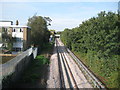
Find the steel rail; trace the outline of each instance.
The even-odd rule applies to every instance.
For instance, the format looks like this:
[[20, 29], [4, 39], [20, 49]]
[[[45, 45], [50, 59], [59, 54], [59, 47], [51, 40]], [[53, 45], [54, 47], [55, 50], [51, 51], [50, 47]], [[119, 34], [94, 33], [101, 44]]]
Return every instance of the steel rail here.
[[64, 82], [63, 73], [60, 60], [61, 59], [59, 53], [58, 47], [58, 43], [57, 40], [55, 40], [56, 44], [57, 53], [58, 59], [58, 65], [59, 69], [60, 81], [60, 88], [65, 88]]
[[75, 85], [75, 88], [78, 90], [79, 90], [76, 82], [73, 75], [69, 65], [65, 57], [64, 53], [63, 52], [63, 56], [65, 59], [65, 61], [67, 65], [70, 72], [70, 76], [71, 76], [73, 81]]
[[75, 61], [76, 63], [79, 67], [80, 68], [82, 69], [89, 78], [91, 81], [92, 79], [92, 81], [94, 85], [94, 87], [101, 88], [99, 89], [104, 88], [105, 88], [105, 87], [102, 82], [100, 82], [97, 78], [96, 76], [95, 78], [95, 75], [91, 73], [88, 69], [80, 60], [81, 59], [78, 59], [67, 47], [66, 49], [71, 56]]
[[[61, 62], [63, 66], [64, 67], [62, 67], [65, 73], [64, 75], [66, 75], [67, 82], [65, 82], [66, 84], [64, 85], [69, 84], [69, 88], [72, 88], [73, 87], [72, 82], [70, 78], [70, 76], [68, 70], [67, 71], [68, 68], [64, 60], [65, 60], [65, 59], [62, 54], [63, 53], [60, 54], [61, 58]], [[66, 88], [68, 87], [67, 85]], [[65, 79], [65, 76], [64, 77]]]
[[[65, 53], [62, 53], [60, 54], [64, 64], [64, 66], [66, 70], [66, 67], [68, 67], [68, 71], [65, 70], [67, 75], [67, 79], [68, 77], [71, 77], [72, 81], [73, 81], [74, 85], [71, 85], [71, 81], [68, 79], [68, 83], [70, 83], [69, 85], [71, 85], [70, 87], [74, 87], [76, 90], [79, 90], [76, 82], [73, 75], [71, 70], [66, 57], [65, 57]], [[59, 42], [57, 41], [57, 45], [60, 46]], [[62, 49], [60, 49], [61, 50], [61, 52], [64, 52]], [[68, 76], [68, 71], [69, 71], [70, 74], [69, 74], [69, 76]], [[65, 62], [66, 62], [66, 66], [65, 66]], [[75, 86], [75, 87], [74, 86]]]

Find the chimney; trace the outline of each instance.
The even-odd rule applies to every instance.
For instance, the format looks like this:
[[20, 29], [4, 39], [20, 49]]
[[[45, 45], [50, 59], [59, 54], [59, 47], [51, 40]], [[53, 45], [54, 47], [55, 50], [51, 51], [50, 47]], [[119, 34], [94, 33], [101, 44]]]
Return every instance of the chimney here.
[[17, 19], [16, 21], [16, 25], [19, 25], [19, 21]]

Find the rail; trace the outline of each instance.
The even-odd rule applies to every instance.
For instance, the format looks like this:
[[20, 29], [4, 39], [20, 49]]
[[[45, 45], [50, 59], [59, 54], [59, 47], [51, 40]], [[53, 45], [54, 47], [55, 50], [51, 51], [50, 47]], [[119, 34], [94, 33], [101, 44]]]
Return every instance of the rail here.
[[88, 78], [89, 76], [89, 78], [92, 82], [93, 83], [95, 88], [105, 88], [105, 87], [102, 82], [101, 82], [95, 77], [96, 76], [92, 74], [87, 68], [75, 55], [67, 48], [68, 53], [69, 53], [76, 62], [77, 64], [83, 71], [87, 76]]
[[61, 56], [58, 48], [58, 44], [57, 40], [55, 40], [56, 48], [57, 48], [58, 60], [59, 73], [60, 77], [60, 88], [65, 88], [63, 75], [61, 64], [60, 59], [61, 61]]
[[[65, 52], [61, 49], [60, 49], [59, 45], [60, 46], [59, 42], [56, 40], [57, 48], [60, 61], [59, 59], [59, 61], [60, 75], [61, 76], [62, 76], [60, 79], [60, 80], [62, 84], [62, 86], [61, 84], [62, 88], [66, 88], [67, 87], [72, 88], [76, 88], [76, 90], [78, 90], [78, 87], [73, 75], [69, 65], [67, 59], [65, 55], [66, 54], [62, 52]], [[67, 81], [65, 79], [65, 74], [66, 74]], [[69, 85], [65, 85], [66, 81], [68, 84]], [[65, 72], [64, 76], [63, 74], [63, 72]], [[63, 79], [63, 75], [64, 77]], [[59, 48], [58, 49], [58, 47], [59, 47]], [[62, 79], [61, 80], [61, 78], [62, 78]], [[63, 84], [64, 84], [64, 85], [63, 86]]]

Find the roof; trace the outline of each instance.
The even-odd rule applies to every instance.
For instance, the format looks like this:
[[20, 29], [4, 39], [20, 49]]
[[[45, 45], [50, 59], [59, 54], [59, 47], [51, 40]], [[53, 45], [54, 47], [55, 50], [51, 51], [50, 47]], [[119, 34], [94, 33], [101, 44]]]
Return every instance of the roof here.
[[23, 25], [13, 25], [13, 21], [5, 20], [0, 20], [0, 23], [5, 22], [11, 22], [11, 26], [10, 24], [5, 24], [7, 25], [0, 24], [0, 27], [9, 27], [18, 28], [16, 27], [21, 28], [31, 28], [29, 26]]
[[31, 28], [29, 26], [19, 25], [6, 25], [4, 26], [0, 25], [0, 27], [7, 27], [20, 28]]
[[21, 25], [12, 25], [9, 27], [20, 27], [23, 28], [21, 27], [25, 28], [23, 27], [27, 28], [31, 28], [29, 26]]
[[1, 20], [0, 21], [1, 22], [13, 22], [13, 21]]

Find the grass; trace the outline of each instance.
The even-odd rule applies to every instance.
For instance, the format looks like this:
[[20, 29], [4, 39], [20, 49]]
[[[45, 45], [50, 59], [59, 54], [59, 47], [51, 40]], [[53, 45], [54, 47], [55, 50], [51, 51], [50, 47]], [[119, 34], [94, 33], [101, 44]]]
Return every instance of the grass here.
[[27, 83], [34, 82], [40, 78], [42, 74], [41, 72], [37, 72], [35, 71], [40, 71], [41, 68], [42, 70], [42, 66], [43, 68], [45, 64], [46, 65], [50, 63], [50, 61], [46, 58], [44, 56], [38, 55], [34, 61], [33, 60], [31, 66], [27, 69], [23, 76], [21, 80], [21, 82]]
[[40, 55], [39, 55], [33, 60], [31, 65], [30, 66], [25, 72], [22, 79], [21, 78], [21, 82], [27, 83], [30, 82], [28, 83], [33, 82], [34, 82], [39, 79], [45, 74], [43, 74], [44, 72], [43, 71], [45, 66], [50, 64], [50, 59], [49, 61], [50, 55], [50, 53], [52, 53], [54, 43], [52, 42], [53, 43], [49, 43], [45, 44]]

